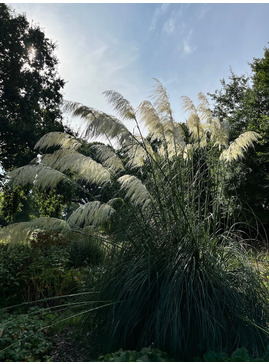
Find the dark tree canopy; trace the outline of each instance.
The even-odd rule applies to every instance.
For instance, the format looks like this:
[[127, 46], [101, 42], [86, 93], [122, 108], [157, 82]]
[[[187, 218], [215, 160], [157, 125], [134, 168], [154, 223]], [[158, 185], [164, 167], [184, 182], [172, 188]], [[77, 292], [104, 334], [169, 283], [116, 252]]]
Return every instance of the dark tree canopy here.
[[4, 4], [0, 4], [0, 158], [3, 168], [8, 169], [29, 163], [35, 155], [33, 148], [42, 135], [50, 131], [64, 131], [60, 109], [62, 98], [61, 91], [65, 82], [57, 75], [57, 60], [54, 54], [55, 44], [45, 37], [44, 33], [39, 27], [28, 23], [25, 15], [16, 15]]
[[[236, 192], [244, 203], [246, 208], [251, 209], [255, 214], [265, 225], [269, 234], [269, 127], [269, 49], [265, 47], [263, 58], [254, 58], [250, 65], [252, 73], [249, 77], [243, 76], [236, 76], [232, 71], [228, 82], [221, 80], [222, 88], [214, 93], [210, 95], [214, 103], [214, 114], [219, 115], [221, 119], [227, 119], [231, 128], [232, 138], [236, 138], [241, 133], [247, 131], [254, 131], [259, 133], [261, 137], [260, 142], [255, 146], [255, 150], [249, 150], [246, 155], [245, 159], [241, 162], [241, 167], [234, 176], [238, 187]], [[247, 217], [250, 219], [252, 214]]]

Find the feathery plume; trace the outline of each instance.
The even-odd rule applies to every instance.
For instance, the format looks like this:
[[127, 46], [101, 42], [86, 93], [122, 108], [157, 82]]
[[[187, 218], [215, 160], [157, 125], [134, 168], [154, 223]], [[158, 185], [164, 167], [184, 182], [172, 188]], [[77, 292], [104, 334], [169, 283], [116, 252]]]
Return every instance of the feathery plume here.
[[136, 140], [134, 140], [129, 143], [125, 143], [124, 147], [123, 148], [129, 159], [126, 165], [127, 168], [135, 168], [142, 167], [148, 159], [151, 156], [154, 160], [155, 156], [155, 155], [149, 142], [143, 138], [140, 143], [139, 139], [142, 139], [138, 136], [136, 136]]
[[209, 128], [211, 133], [210, 137], [211, 141], [215, 142], [213, 146], [219, 146], [219, 151], [220, 149], [221, 151], [222, 147], [228, 148], [229, 136], [229, 125], [227, 121], [220, 122], [219, 118], [217, 116], [213, 121]]
[[242, 134], [236, 139], [232, 142], [228, 148], [222, 152], [219, 159], [227, 162], [231, 162], [238, 159], [243, 158], [244, 154], [244, 153], [250, 146], [254, 147], [253, 143], [258, 141], [258, 139], [262, 137], [257, 133], [252, 131], [249, 131]]
[[120, 172], [124, 170], [124, 166], [121, 160], [117, 155], [113, 149], [112, 147], [102, 144], [95, 144], [90, 147], [91, 151], [92, 149], [96, 154], [97, 159], [102, 163], [104, 167], [109, 168], [107, 169], [113, 173], [117, 173]]
[[41, 138], [36, 144], [34, 148], [39, 150], [42, 151], [46, 151], [48, 148], [58, 146], [62, 148], [63, 149], [69, 149], [74, 150], [78, 149], [81, 145], [81, 143], [76, 139], [70, 135], [66, 133], [62, 132], [50, 132], [41, 137]]
[[196, 114], [197, 116], [197, 110], [192, 101], [188, 96], [182, 96], [181, 98], [184, 112], [186, 112], [190, 114]]
[[170, 118], [172, 118], [172, 111], [168, 96], [166, 90], [159, 80], [155, 78], [154, 78], [156, 85], [154, 88], [154, 93], [153, 98], [155, 99], [154, 104], [154, 106], [158, 114], [164, 114], [162, 113], [169, 115]]
[[104, 167], [99, 163], [98, 163], [91, 158], [83, 155], [75, 151], [65, 150], [59, 150], [51, 154], [49, 154], [42, 156], [41, 163], [55, 169], [61, 172], [65, 172], [70, 171], [75, 173], [75, 178], [82, 180], [89, 183], [95, 183], [100, 185], [104, 185], [110, 182], [110, 172]]
[[205, 121], [210, 124], [212, 121], [212, 114], [208, 100], [205, 95], [201, 92], [198, 95], [198, 99], [200, 100], [200, 104], [198, 105], [197, 110], [200, 116], [200, 120], [203, 121]]
[[108, 90], [102, 93], [107, 97], [108, 101], [113, 107], [120, 117], [127, 119], [135, 119], [135, 112], [129, 101], [124, 98], [121, 94], [113, 90]]
[[132, 134], [124, 124], [119, 120], [115, 117], [78, 103], [72, 102], [65, 102], [65, 110], [71, 112], [73, 116], [77, 116], [81, 118], [85, 121], [86, 126], [84, 132], [84, 137], [95, 137], [104, 136], [108, 139], [117, 139], [120, 144], [132, 138]]
[[58, 184], [64, 181], [71, 183], [70, 179], [66, 175], [61, 172], [51, 168], [49, 166], [29, 164], [25, 166], [15, 169], [9, 173], [10, 180], [10, 184], [12, 187], [19, 186], [25, 187], [30, 186], [35, 186], [38, 190], [42, 191], [57, 188]]
[[11, 224], [7, 226], [0, 229], [0, 242], [5, 242], [12, 245], [29, 242], [32, 236], [32, 233], [36, 230], [46, 230], [46, 232], [51, 232], [51, 233], [67, 231], [71, 229], [67, 223], [61, 219], [45, 217], [44, 217], [26, 222], [22, 222]]
[[72, 214], [68, 219], [68, 223], [72, 226], [77, 226], [82, 227], [91, 225], [96, 226], [100, 225], [109, 219], [116, 210], [108, 203], [102, 203], [99, 201], [92, 201], [81, 206], [76, 210]]
[[117, 179], [121, 186], [121, 189], [125, 191], [126, 193], [125, 197], [130, 199], [131, 202], [135, 205], [140, 206], [143, 210], [150, 204], [151, 198], [150, 194], [147, 189], [146, 187], [137, 177], [129, 175], [125, 175]]

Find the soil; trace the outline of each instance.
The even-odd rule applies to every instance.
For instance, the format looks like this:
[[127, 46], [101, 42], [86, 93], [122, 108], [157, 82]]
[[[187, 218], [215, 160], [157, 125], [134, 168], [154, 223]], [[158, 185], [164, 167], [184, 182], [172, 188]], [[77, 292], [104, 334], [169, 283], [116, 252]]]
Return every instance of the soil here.
[[96, 361], [96, 358], [93, 358], [93, 354], [89, 345], [85, 346], [81, 345], [78, 341], [74, 340], [70, 331], [66, 331], [57, 334], [52, 338], [53, 348], [50, 354], [51, 361], [58, 362], [87, 362]]

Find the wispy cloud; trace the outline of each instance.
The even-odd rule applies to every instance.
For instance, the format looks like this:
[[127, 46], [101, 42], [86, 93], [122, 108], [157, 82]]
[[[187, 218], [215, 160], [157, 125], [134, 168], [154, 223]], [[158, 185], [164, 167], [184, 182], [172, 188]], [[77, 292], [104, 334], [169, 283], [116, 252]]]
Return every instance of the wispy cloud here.
[[177, 11], [173, 10], [167, 18], [163, 26], [162, 30], [164, 33], [171, 34], [175, 32], [176, 31], [180, 31], [182, 32], [185, 26], [185, 24], [183, 20], [183, 9], [181, 6], [180, 9]]
[[157, 24], [162, 16], [166, 13], [168, 9], [170, 4], [166, 3], [161, 4], [163, 5], [158, 6], [153, 15], [150, 27], [150, 31], [156, 30], [155, 29], [157, 25]]
[[192, 34], [192, 30], [190, 30], [189, 33], [183, 41], [183, 55], [188, 55], [192, 53], [196, 50], [196, 46], [191, 46], [190, 41], [190, 39]]
[[211, 5], [209, 4], [201, 4], [201, 8], [200, 6], [199, 11], [197, 15], [198, 20], [199, 20], [205, 17], [207, 14], [211, 9]]
[[114, 76], [114, 73], [127, 68], [137, 60], [139, 56], [137, 52], [134, 52], [129, 50], [129, 51], [124, 54], [123, 55], [122, 53], [120, 57], [117, 57], [114, 53], [114, 55], [113, 59], [112, 59], [108, 57], [103, 57], [101, 64], [99, 66], [96, 62], [96, 66], [100, 75], [104, 76], [104, 74], [106, 75], [107, 79], [109, 79]]
[[163, 29], [164, 32], [170, 34], [168, 33], [173, 33], [175, 29], [176, 25], [176, 20], [174, 14], [169, 18], [168, 18], [164, 24]]

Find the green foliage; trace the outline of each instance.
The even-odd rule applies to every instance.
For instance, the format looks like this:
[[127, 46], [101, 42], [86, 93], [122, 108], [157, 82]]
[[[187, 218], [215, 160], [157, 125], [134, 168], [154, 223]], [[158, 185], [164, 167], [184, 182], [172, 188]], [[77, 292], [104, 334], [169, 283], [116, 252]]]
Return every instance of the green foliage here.
[[30, 260], [30, 250], [28, 247], [22, 246], [17, 247], [11, 250], [8, 250], [7, 246], [0, 244], [0, 282], [1, 302], [1, 306], [4, 307], [16, 303], [20, 302], [22, 299], [21, 287], [25, 284], [23, 276], [23, 272], [27, 269], [28, 263]]
[[241, 200], [245, 210], [252, 210], [244, 217], [243, 213], [240, 217], [254, 225], [253, 212], [259, 220], [259, 226], [262, 234], [261, 222], [265, 227], [268, 235], [269, 229], [269, 202], [268, 198], [269, 156], [268, 152], [269, 148], [269, 106], [268, 102], [269, 96], [269, 50], [265, 47], [264, 56], [260, 59], [255, 59], [250, 64], [252, 72], [251, 77], [241, 76], [237, 76], [232, 72], [228, 82], [221, 80], [221, 89], [210, 95], [214, 103], [214, 107], [213, 114], [219, 116], [221, 120], [227, 120], [230, 126], [230, 130], [232, 138], [238, 137], [242, 132], [249, 131], [253, 131], [258, 132], [262, 139], [255, 147], [255, 150], [248, 150], [245, 157], [237, 166], [237, 171], [232, 175], [230, 184], [235, 186], [235, 189], [228, 190], [233, 195], [237, 195]]
[[5, 311], [1, 311], [0, 326], [0, 361], [48, 361], [49, 357], [48, 355], [52, 345], [49, 339], [42, 328], [46, 326], [45, 316], [40, 309], [32, 308], [26, 313], [16, 313], [14, 312], [11, 314]]
[[[16, 187], [12, 189], [7, 186], [3, 189], [3, 191], [1, 209], [1, 213], [7, 223], [11, 223], [16, 221], [21, 218], [20, 214], [25, 204], [26, 199], [27, 199], [25, 191], [20, 187]], [[25, 216], [22, 217], [25, 219]]]
[[51, 192], [36, 192], [35, 195], [35, 200], [38, 207], [39, 216], [42, 217], [52, 217], [61, 218], [64, 205], [64, 197], [56, 194], [54, 192], [50, 191]]
[[[262, 356], [262, 357], [257, 358], [253, 358], [249, 353], [247, 349], [243, 347], [244, 348], [239, 348], [234, 351], [231, 355], [226, 354], [228, 353], [222, 352], [217, 353], [211, 351], [204, 354], [203, 358], [205, 362], [267, 362], [268, 360], [269, 351], [269, 347], [267, 347], [266, 351]], [[196, 357], [196, 361], [202, 361], [197, 358]]]
[[61, 218], [66, 198], [62, 195], [57, 194], [53, 191], [44, 192], [36, 191], [38, 190], [31, 191], [24, 189], [19, 186], [11, 188], [8, 186], [3, 187], [2, 202], [0, 208], [0, 213], [5, 221], [5, 225], [8, 223], [12, 223], [29, 220], [34, 217], [54, 217]]
[[69, 262], [69, 255], [67, 250], [60, 246], [37, 247], [33, 248], [28, 246], [22, 245], [15, 246], [10, 248], [6, 245], [0, 244], [0, 280], [1, 306], [4, 307], [14, 304], [20, 303], [24, 301], [31, 301], [39, 299], [67, 294], [77, 291], [81, 281], [81, 272], [72, 268], [68, 268]]
[[34, 145], [41, 136], [47, 132], [56, 130], [64, 131], [61, 119], [60, 105], [62, 101], [62, 96], [60, 92], [64, 85], [64, 81], [57, 75], [57, 60], [54, 53], [56, 45], [47, 38], [40, 27], [29, 23], [24, 15], [17, 15], [4, 4], [0, 4], [0, 36], [1, 40], [0, 57], [1, 78], [0, 89], [1, 98], [0, 103], [0, 140], [1, 148], [0, 153], [2, 166], [7, 170], [15, 166], [21, 166], [30, 162], [35, 157]]
[[105, 253], [104, 249], [100, 246], [100, 242], [98, 242], [95, 238], [90, 235], [86, 235], [82, 239], [72, 240], [68, 245], [67, 249], [69, 256], [69, 265], [75, 268], [89, 266], [93, 266], [101, 264], [104, 261]]
[[120, 350], [116, 352], [99, 356], [98, 361], [103, 362], [165, 362], [169, 361], [167, 354], [156, 349], [149, 347], [145, 348], [142, 348], [139, 352], [135, 351], [128, 350], [122, 351], [124, 350]]
[[[41, 299], [48, 297], [59, 296], [76, 292], [82, 287], [85, 278], [83, 276], [83, 267], [88, 269], [99, 265], [104, 261], [105, 253], [104, 249], [100, 244], [100, 242], [87, 233], [56, 230], [52, 231], [41, 229], [35, 229], [28, 236], [28, 244], [23, 243], [12, 245], [10, 243], [0, 244], [0, 291], [1, 299], [0, 306], [4, 307], [26, 301], [31, 301]], [[88, 272], [90, 278], [94, 275]]]
[[67, 269], [69, 259], [68, 254], [62, 247], [52, 246], [43, 251], [39, 249], [34, 252], [32, 256], [32, 261], [27, 270], [25, 276], [21, 278], [26, 282], [25, 289], [23, 294], [26, 301], [32, 301], [49, 297], [59, 296], [76, 292], [81, 280], [81, 274], [79, 271], [72, 269]]

